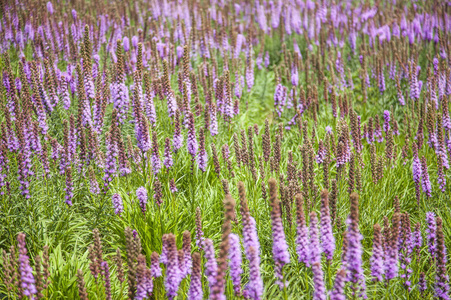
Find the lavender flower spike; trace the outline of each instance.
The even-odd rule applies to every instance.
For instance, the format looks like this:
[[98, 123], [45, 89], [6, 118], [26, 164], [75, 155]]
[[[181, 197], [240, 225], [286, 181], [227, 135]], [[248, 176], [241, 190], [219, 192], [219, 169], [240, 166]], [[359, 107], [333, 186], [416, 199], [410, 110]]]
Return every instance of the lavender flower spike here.
[[286, 242], [285, 235], [281, 218], [280, 205], [280, 201], [277, 194], [278, 192], [276, 180], [272, 177], [269, 181], [270, 199], [272, 208], [271, 213], [272, 226], [273, 238], [273, 258], [275, 262], [275, 276], [279, 279], [278, 283], [281, 289], [286, 285], [283, 279], [282, 269], [284, 265], [290, 262], [290, 256], [288, 252], [288, 246]]
[[146, 188], [141, 186], [136, 191], [136, 197], [138, 198], [139, 202], [139, 204], [143, 213], [147, 212], [146, 211], [146, 206], [148, 198], [147, 196], [147, 192]]
[[211, 291], [213, 286], [215, 285], [217, 270], [218, 266], [217, 265], [213, 243], [211, 239], [205, 239], [204, 241], [204, 245], [203, 245], [205, 253], [205, 257], [207, 261], [205, 264], [205, 268], [204, 272], [208, 282]]
[[427, 163], [425, 157], [423, 156], [421, 160], [421, 166], [422, 178], [421, 182], [423, 191], [426, 195], [428, 197], [432, 197], [432, 189], [427, 168]]
[[115, 214], [120, 216], [124, 209], [121, 196], [117, 193], [116, 193], [112, 195], [112, 201], [115, 212]]
[[160, 266], [160, 258], [157, 252], [153, 252], [151, 256], [151, 264], [150, 269], [151, 273], [151, 277], [155, 278], [163, 276], [162, 275], [162, 270]]
[[197, 153], [198, 149], [198, 143], [196, 138], [196, 134], [194, 122], [194, 117], [192, 113], [188, 113], [188, 134], [187, 143], [188, 153], [193, 157], [193, 161]]
[[310, 213], [310, 251], [309, 255], [311, 264], [318, 262], [321, 262], [321, 251], [318, 234], [318, 229], [317, 224], [318, 222], [317, 217], [315, 212], [311, 212], [313, 213]]
[[316, 300], [327, 300], [324, 281], [323, 275], [324, 276], [321, 266], [320, 262], [314, 262], [312, 266], [314, 287], [313, 299]]
[[349, 219], [348, 232], [347, 236], [348, 242], [348, 249], [346, 254], [348, 280], [352, 282], [352, 288], [355, 296], [360, 297], [366, 298], [366, 288], [363, 271], [362, 264], [362, 248], [361, 244], [362, 236], [359, 230], [359, 213], [358, 194], [354, 192], [350, 195], [351, 201], [351, 211]]
[[426, 227], [427, 240], [428, 250], [432, 257], [435, 257], [436, 253], [436, 225], [435, 214], [432, 212], [428, 212], [426, 213], [426, 217], [427, 229]]
[[437, 228], [437, 246], [436, 269], [435, 294], [434, 296], [438, 299], [443, 300], [450, 300], [449, 293], [450, 288], [449, 283], [449, 276], [447, 272], [447, 266], [446, 268], [447, 260], [446, 256], [447, 256], [443, 230], [443, 222], [441, 218], [437, 216], [436, 220]]
[[388, 133], [388, 132], [390, 128], [390, 112], [389, 110], [385, 110], [384, 113], [384, 121], [383, 128], [384, 132]]
[[191, 278], [191, 284], [189, 290], [189, 299], [194, 300], [202, 300], [203, 298], [202, 284], [201, 279], [202, 275], [201, 270], [201, 258], [199, 252], [194, 252], [192, 258], [193, 262], [193, 266]]
[[154, 174], [158, 174], [161, 168], [161, 163], [159, 154], [159, 150], [157, 137], [157, 133], [154, 131], [153, 130], [152, 137], [152, 148], [151, 161]]
[[321, 217], [320, 224], [321, 236], [322, 248], [327, 260], [332, 260], [335, 249], [335, 239], [333, 235], [332, 228], [331, 220], [329, 211], [328, 192], [327, 190], [323, 190], [321, 194]]
[[29, 258], [27, 254], [25, 239], [25, 234], [19, 233], [17, 238], [18, 242], [19, 258], [18, 257], [19, 267], [18, 265], [19, 273], [20, 283], [23, 295], [25, 296], [29, 296], [33, 299], [33, 295], [37, 293], [35, 284], [35, 280], [32, 273], [32, 269], [29, 263]]
[[235, 234], [231, 233], [229, 236], [229, 258], [230, 276], [232, 280], [233, 286], [234, 288], [235, 296], [239, 297], [241, 294], [241, 275], [243, 271], [241, 267], [242, 261], [241, 248], [239, 236]]
[[165, 280], [165, 287], [167, 296], [170, 300], [174, 299], [177, 294], [178, 287], [181, 280], [179, 267], [178, 260], [177, 248], [175, 238], [176, 237], [172, 234], [168, 234], [167, 241], [167, 259], [168, 259], [166, 275]]
[[373, 251], [373, 254], [371, 258], [371, 275], [373, 276], [373, 280], [378, 281], [382, 281], [383, 279], [382, 277], [384, 273], [384, 262], [383, 260], [384, 256], [384, 252], [382, 242], [381, 228], [379, 224], [375, 224], [374, 227]]
[[260, 274], [260, 270], [259, 261], [260, 261], [257, 250], [251, 246], [248, 250], [249, 256], [248, 254], [249, 260], [249, 281], [246, 287], [245, 293], [248, 298], [254, 300], [260, 300], [262, 296], [263, 292], [263, 283]]
[[163, 163], [168, 169], [173, 165], [173, 162], [171, 150], [171, 142], [169, 137], [166, 137], [165, 142], [164, 154]]
[[183, 135], [181, 134], [180, 121], [180, 113], [178, 109], [176, 112], [174, 124], [174, 128], [173, 145], [173, 150], [175, 153], [182, 147], [183, 143]]
[[330, 295], [330, 300], [346, 300], [346, 296], [344, 294], [345, 283], [346, 277], [346, 272], [344, 269], [340, 269], [337, 273], [335, 280], [334, 286], [333, 290]]
[[303, 208], [303, 199], [301, 194], [296, 194], [296, 205], [297, 209], [296, 213], [297, 217], [297, 225], [296, 250], [298, 257], [299, 262], [303, 262], [308, 268], [310, 265], [310, 253], [309, 251], [310, 247], [309, 234], [309, 230], [306, 225], [304, 213]]

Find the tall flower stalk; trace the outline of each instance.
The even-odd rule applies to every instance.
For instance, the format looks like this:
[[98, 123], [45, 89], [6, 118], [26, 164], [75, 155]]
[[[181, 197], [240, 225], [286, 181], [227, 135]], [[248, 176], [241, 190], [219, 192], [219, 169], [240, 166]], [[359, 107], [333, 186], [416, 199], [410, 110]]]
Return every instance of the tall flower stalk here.
[[275, 275], [278, 280], [277, 283], [282, 290], [286, 285], [282, 273], [284, 265], [290, 262], [290, 256], [288, 252], [288, 246], [286, 242], [285, 235], [282, 222], [280, 208], [280, 201], [277, 194], [278, 193], [277, 186], [275, 179], [271, 178], [268, 183], [269, 183], [270, 199], [272, 209], [271, 212], [271, 218], [273, 237], [273, 258], [275, 262]]

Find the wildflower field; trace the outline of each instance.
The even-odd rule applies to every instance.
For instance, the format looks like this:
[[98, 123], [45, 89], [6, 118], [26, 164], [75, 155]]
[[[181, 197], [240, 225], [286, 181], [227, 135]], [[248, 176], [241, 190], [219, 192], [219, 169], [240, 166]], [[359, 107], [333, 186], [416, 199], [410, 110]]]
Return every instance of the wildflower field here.
[[331, 299], [450, 299], [449, 282], [451, 270], [447, 248], [451, 248], [451, 120], [449, 111], [451, 91], [451, 3], [446, 1], [382, 0], [378, 1], [244, 0], [90, 0], [0, 0], [0, 299]]

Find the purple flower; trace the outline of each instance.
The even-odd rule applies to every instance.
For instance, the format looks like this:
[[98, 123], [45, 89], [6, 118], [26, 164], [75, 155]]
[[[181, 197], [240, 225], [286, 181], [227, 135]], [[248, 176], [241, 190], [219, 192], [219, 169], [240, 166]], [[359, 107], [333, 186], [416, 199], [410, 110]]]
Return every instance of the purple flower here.
[[325, 129], [328, 134], [332, 134], [332, 127], [330, 126], [326, 126], [326, 128]]
[[18, 242], [18, 247], [19, 255], [18, 260], [19, 264], [18, 268], [19, 272], [20, 282], [21, 288], [23, 292], [23, 295], [33, 297], [37, 292], [35, 284], [35, 280], [32, 273], [32, 269], [29, 263], [29, 258], [27, 254], [25, 239], [25, 234], [19, 233], [17, 238]]
[[205, 140], [203, 128], [201, 128], [199, 135], [199, 149], [197, 157], [197, 162], [199, 169], [203, 171], [204, 172], [206, 171], [207, 163], [208, 159], [205, 147]]
[[316, 157], [316, 162], [319, 164], [321, 164], [324, 160], [327, 154], [327, 151], [322, 142], [321, 140], [319, 146], [318, 151]]
[[282, 270], [284, 265], [290, 262], [290, 256], [288, 250], [288, 246], [286, 242], [284, 230], [281, 217], [280, 206], [280, 201], [277, 194], [278, 192], [276, 180], [272, 177], [269, 181], [269, 186], [271, 202], [272, 209], [271, 212], [272, 234], [273, 240], [272, 253], [273, 251], [273, 258], [275, 262], [275, 276], [279, 279], [278, 283], [281, 289], [286, 285], [283, 279]]
[[266, 51], [264, 59], [265, 68], [266, 68], [268, 67], [270, 63], [270, 58], [269, 53], [270, 52]]
[[152, 134], [152, 147], [151, 162], [154, 174], [158, 174], [161, 169], [161, 163], [159, 154], [159, 150], [156, 131], [153, 131]]
[[212, 103], [211, 105], [210, 112], [210, 124], [209, 128], [211, 136], [214, 136], [218, 134], [218, 128], [217, 115], [217, 111], [216, 104]]
[[328, 261], [332, 260], [335, 249], [335, 239], [333, 235], [332, 229], [332, 225], [329, 210], [328, 194], [327, 190], [323, 190], [321, 197], [321, 216], [320, 225], [321, 235], [322, 249], [325, 254], [326, 258]]
[[291, 82], [293, 86], [297, 86], [299, 82], [299, 79], [297, 66], [293, 66], [291, 69]]
[[443, 126], [447, 132], [451, 130], [451, 119], [448, 111], [444, 110], [442, 114], [442, 120]]
[[163, 276], [162, 275], [162, 270], [160, 266], [160, 262], [158, 253], [157, 252], [153, 252], [151, 256], [151, 264], [150, 269], [151, 273], [151, 277], [155, 278]]
[[238, 235], [232, 233], [229, 236], [229, 253], [228, 258], [229, 256], [230, 277], [231, 277], [236, 297], [241, 294], [241, 278], [242, 270], [241, 266], [242, 262], [242, 258], [240, 240]]
[[167, 93], [167, 100], [168, 116], [171, 117], [175, 115], [177, 110], [177, 104], [176, 99], [172, 90], [169, 90]]
[[122, 82], [115, 82], [110, 85], [111, 95], [112, 101], [114, 105], [114, 107], [117, 111], [118, 113], [117, 117], [119, 122], [122, 123], [124, 122], [127, 116], [127, 113], [129, 105], [129, 96], [128, 87]]
[[344, 292], [346, 277], [346, 272], [344, 269], [340, 269], [337, 273], [335, 280], [334, 286], [333, 290], [330, 295], [330, 300], [346, 300], [346, 295], [345, 297]]
[[151, 270], [147, 269], [144, 262], [142, 266], [138, 266], [138, 272], [136, 282], [136, 292], [135, 299], [140, 300], [142, 300], [148, 298], [152, 295], [153, 287], [153, 283], [151, 275]]
[[188, 152], [193, 158], [196, 156], [198, 149], [198, 143], [197, 143], [195, 127], [194, 122], [194, 117], [192, 113], [188, 113], [188, 133], [187, 144]]
[[397, 237], [399, 233], [395, 231], [400, 229], [395, 225], [396, 219], [399, 223], [399, 218], [396, 218], [396, 213], [393, 218], [393, 224], [392, 228], [386, 230], [391, 230], [391, 235], [390, 240], [386, 241], [385, 248], [385, 277], [387, 281], [389, 281], [394, 278], [398, 276], [399, 269], [398, 264], [398, 253], [399, 251], [398, 246], [399, 242]]
[[162, 251], [160, 257], [160, 262], [166, 265], [168, 261], [168, 234], [164, 234], [162, 237]]
[[251, 246], [248, 248], [249, 270], [249, 281], [245, 289], [246, 298], [256, 300], [260, 300], [262, 296], [263, 292], [263, 282], [260, 275], [260, 260], [258, 250]]
[[126, 35], [122, 40], [124, 51], [127, 52], [130, 50], [130, 44], [129, 39]]
[[384, 112], [384, 121], [383, 128], [384, 132], [388, 133], [388, 132], [390, 128], [390, 111], [386, 110]]
[[22, 148], [22, 151], [19, 151], [17, 158], [18, 162], [18, 178], [20, 185], [19, 187], [21, 191], [21, 194], [27, 198], [28, 199], [30, 198], [29, 185], [29, 181], [28, 179], [30, 167], [29, 169], [28, 165], [31, 160], [28, 158], [27, 152], [29, 152]]
[[404, 106], [405, 104], [405, 99], [401, 89], [400, 87], [398, 90], [398, 100], [400, 104], [400, 105]]
[[435, 214], [432, 212], [427, 212], [426, 215], [426, 220], [427, 226], [426, 230], [427, 238], [426, 236], [428, 247], [429, 252], [433, 258], [436, 254], [436, 225]]
[[71, 13], [74, 20], [75, 22], [77, 19], [77, 11], [74, 9], [72, 9]]
[[146, 211], [146, 207], [148, 198], [147, 195], [147, 191], [145, 187], [141, 186], [136, 191], [136, 197], [138, 198], [141, 209], [144, 214]]
[[376, 124], [374, 132], [374, 137], [378, 138], [377, 139], [377, 142], [381, 143], [382, 141], [383, 143], [384, 137], [383, 139], [382, 131], [380, 127], [378, 122], [376, 120]]
[[134, 48], [137, 48], [138, 46], [138, 38], [137, 36], [133, 36], [132, 39], [132, 44]]
[[263, 292], [263, 283], [262, 279], [260, 275], [260, 246], [257, 233], [256, 223], [253, 217], [252, 218], [250, 214], [248, 209], [240, 211], [242, 212], [243, 231], [243, 243], [245, 251], [246, 256], [249, 261], [249, 282], [246, 286], [243, 294], [245, 298], [256, 299], [261, 299]]
[[148, 90], [144, 96], [144, 97], [146, 100], [146, 114], [151, 124], [154, 126], [156, 125], [157, 116], [156, 115], [155, 106], [153, 101], [154, 95], [149, 91]]
[[179, 249], [177, 253], [178, 253], [178, 259], [179, 275], [179, 279], [180, 281], [187, 276], [187, 267], [185, 261], [185, 255], [183, 249]]
[[243, 43], [245, 43], [245, 39], [244, 35], [240, 34], [238, 34], [236, 38], [236, 45], [234, 51], [234, 57], [237, 58], [239, 57]]
[[280, 118], [286, 104], [287, 94], [287, 88], [280, 83], [278, 83], [275, 90], [274, 97], [274, 104], [276, 108], [276, 110]]
[[157, 176], [155, 176], [153, 187], [153, 196], [156, 204], [160, 206], [162, 203], [162, 198], [163, 198], [161, 182]]
[[449, 277], [446, 266], [447, 262], [447, 258], [446, 247], [444, 239], [443, 226], [443, 222], [441, 218], [437, 216], [436, 220], [437, 230], [437, 251], [435, 263], [436, 263], [435, 289], [434, 298], [446, 300], [450, 300], [449, 293], [450, 288], [449, 285]]
[[[263, 52], [260, 52], [256, 59], [256, 64], [259, 70], [260, 70], [264, 67], [262, 66], [263, 60]], [[240, 98], [240, 96], [236, 96], [239, 98]]]
[[267, 34], [268, 32], [267, 20], [266, 15], [265, 9], [263, 5], [258, 5], [256, 14], [257, 12], [256, 20], [259, 26], [263, 32]]
[[193, 255], [193, 271], [191, 277], [191, 282], [189, 290], [189, 299], [194, 300], [202, 300], [203, 298], [202, 284], [201, 280], [202, 276], [201, 271], [201, 261], [200, 254], [196, 251]]
[[107, 262], [106, 261], [102, 261], [100, 266], [101, 266], [103, 277], [104, 275], [105, 287], [105, 296], [107, 300], [111, 300], [111, 289], [110, 272], [109, 267]]
[[163, 160], [163, 164], [169, 169], [173, 164], [173, 162], [171, 150], [171, 142], [169, 138], [170, 137], [166, 137], [165, 142], [164, 156]]
[[420, 275], [418, 286], [419, 290], [421, 295], [424, 295], [423, 294], [427, 289], [427, 281], [426, 281], [424, 272], [421, 272]]
[[313, 264], [312, 265], [317, 262], [321, 262], [321, 251], [318, 234], [318, 229], [317, 224], [318, 222], [317, 217], [315, 211], [310, 214], [310, 245], [309, 249], [310, 251], [309, 255], [310, 259], [310, 264]]
[[117, 171], [117, 159], [118, 151], [111, 134], [107, 134], [105, 139], [106, 147], [106, 162], [104, 171], [105, 175], [104, 174], [105, 187], [109, 186], [108, 185], [113, 179]]
[[375, 224], [374, 227], [373, 251], [373, 254], [370, 261], [371, 261], [371, 274], [373, 277], [375, 281], [382, 281], [383, 279], [382, 277], [384, 273], [384, 251], [383, 247], [382, 242], [381, 228], [379, 224]]
[[207, 278], [208, 283], [211, 291], [216, 282], [217, 268], [218, 268], [215, 256], [215, 252], [212, 240], [210, 239], [205, 239], [203, 244], [204, 250], [204, 255], [206, 260], [204, 273]]
[[432, 197], [432, 190], [431, 183], [429, 179], [429, 175], [428, 173], [426, 160], [424, 156], [423, 156], [421, 160], [421, 175], [422, 173], [421, 180], [422, 178], [421, 183], [423, 191], [426, 195], [428, 197]]
[[414, 99], [418, 100], [420, 97], [420, 89], [421, 91], [420, 85], [418, 81], [417, 69], [414, 67], [416, 66], [414, 62], [412, 61], [413, 62], [409, 62], [409, 64], [411, 67], [411, 72], [410, 70], [411, 75], [410, 80], [410, 95], [412, 99]]
[[52, 3], [50, 2], [51, 1], [47, 2], [47, 11], [52, 15], [54, 12]]
[[327, 299], [324, 281], [324, 275], [321, 266], [320, 262], [314, 262], [312, 265], [314, 288], [313, 299], [316, 300], [325, 300]]
[[258, 238], [256, 224], [255, 220], [253, 217], [249, 216], [248, 221], [247, 219], [244, 225], [243, 223], [243, 240], [248, 260], [250, 260], [248, 250], [249, 247], [254, 247], [258, 252], [259, 254], [260, 250], [260, 244]]
[[94, 175], [92, 177], [91, 175], [90, 182], [90, 189], [89, 189], [91, 193], [96, 195], [100, 193], [100, 189], [97, 181]]
[[116, 193], [112, 195], [112, 201], [115, 212], [115, 214], [121, 216], [121, 214], [124, 210], [124, 209], [121, 196], [117, 193]]
[[421, 164], [420, 160], [416, 154], [413, 159], [412, 165], [412, 169], [413, 177], [414, 182], [419, 183], [421, 178], [422, 171], [421, 168]]
[[196, 241], [195, 242], [196, 246], [200, 249], [203, 249], [203, 243], [204, 239], [203, 234], [202, 227], [201, 212], [199, 207], [197, 207], [196, 210], [196, 232], [195, 237]]
[[176, 297], [179, 286], [181, 280], [179, 267], [178, 260], [177, 248], [174, 234], [168, 234], [167, 239], [167, 267], [165, 281], [164, 283], [167, 297], [172, 300]]
[[305, 224], [305, 220], [303, 218], [302, 222], [298, 222], [297, 227], [296, 250], [298, 257], [299, 262], [303, 262], [306, 266], [310, 266], [310, 255], [309, 248], [310, 250], [309, 229]]
[[184, 48], [181, 46], [177, 46], [176, 51], [178, 60], [179, 59], [181, 59], [184, 53]]
[[359, 292], [356, 296], [366, 298], [366, 294], [365, 292], [366, 288], [363, 271], [362, 264], [362, 250], [361, 241], [363, 238], [359, 230], [359, 225], [358, 196], [356, 193], [352, 193], [350, 197], [351, 199], [351, 213], [348, 219], [348, 231], [347, 235], [348, 245], [348, 249], [346, 255], [347, 268], [347, 272], [348, 280], [352, 282], [352, 286], [354, 293]]
[[185, 269], [185, 273], [182, 275], [185, 277], [190, 274], [191, 274], [192, 270], [192, 266], [191, 247], [191, 235], [190, 231], [184, 231], [183, 236], [183, 241], [182, 248], [184, 252], [183, 263], [184, 261]]
[[147, 152], [151, 147], [150, 137], [149, 135], [148, 128], [148, 124], [146, 119], [144, 116], [137, 114], [139, 115], [135, 115], [135, 133], [137, 141], [137, 145], [139, 149], [140, 148], [142, 152]]
[[415, 248], [418, 254], [423, 244], [423, 240], [421, 232], [420, 223], [417, 223], [417, 224], [413, 233], [412, 231], [411, 238], [411, 244], [412, 250]]
[[178, 190], [176, 186], [175, 181], [174, 179], [171, 179], [170, 184], [170, 191], [173, 193], [178, 192]]

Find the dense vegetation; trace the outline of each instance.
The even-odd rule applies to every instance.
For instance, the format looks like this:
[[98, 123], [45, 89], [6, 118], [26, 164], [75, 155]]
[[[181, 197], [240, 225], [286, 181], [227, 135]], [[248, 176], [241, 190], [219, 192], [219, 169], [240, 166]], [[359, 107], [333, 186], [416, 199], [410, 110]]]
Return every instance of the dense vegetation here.
[[0, 245], [0, 299], [145, 299], [396, 299], [449, 299], [449, 257], [446, 249], [451, 246], [451, 194], [449, 162], [451, 153], [451, 123], [449, 105], [451, 90], [451, 5], [442, 1], [328, 1], [261, 1], [223, 0], [57, 1], [3, 0], [0, 7]]

